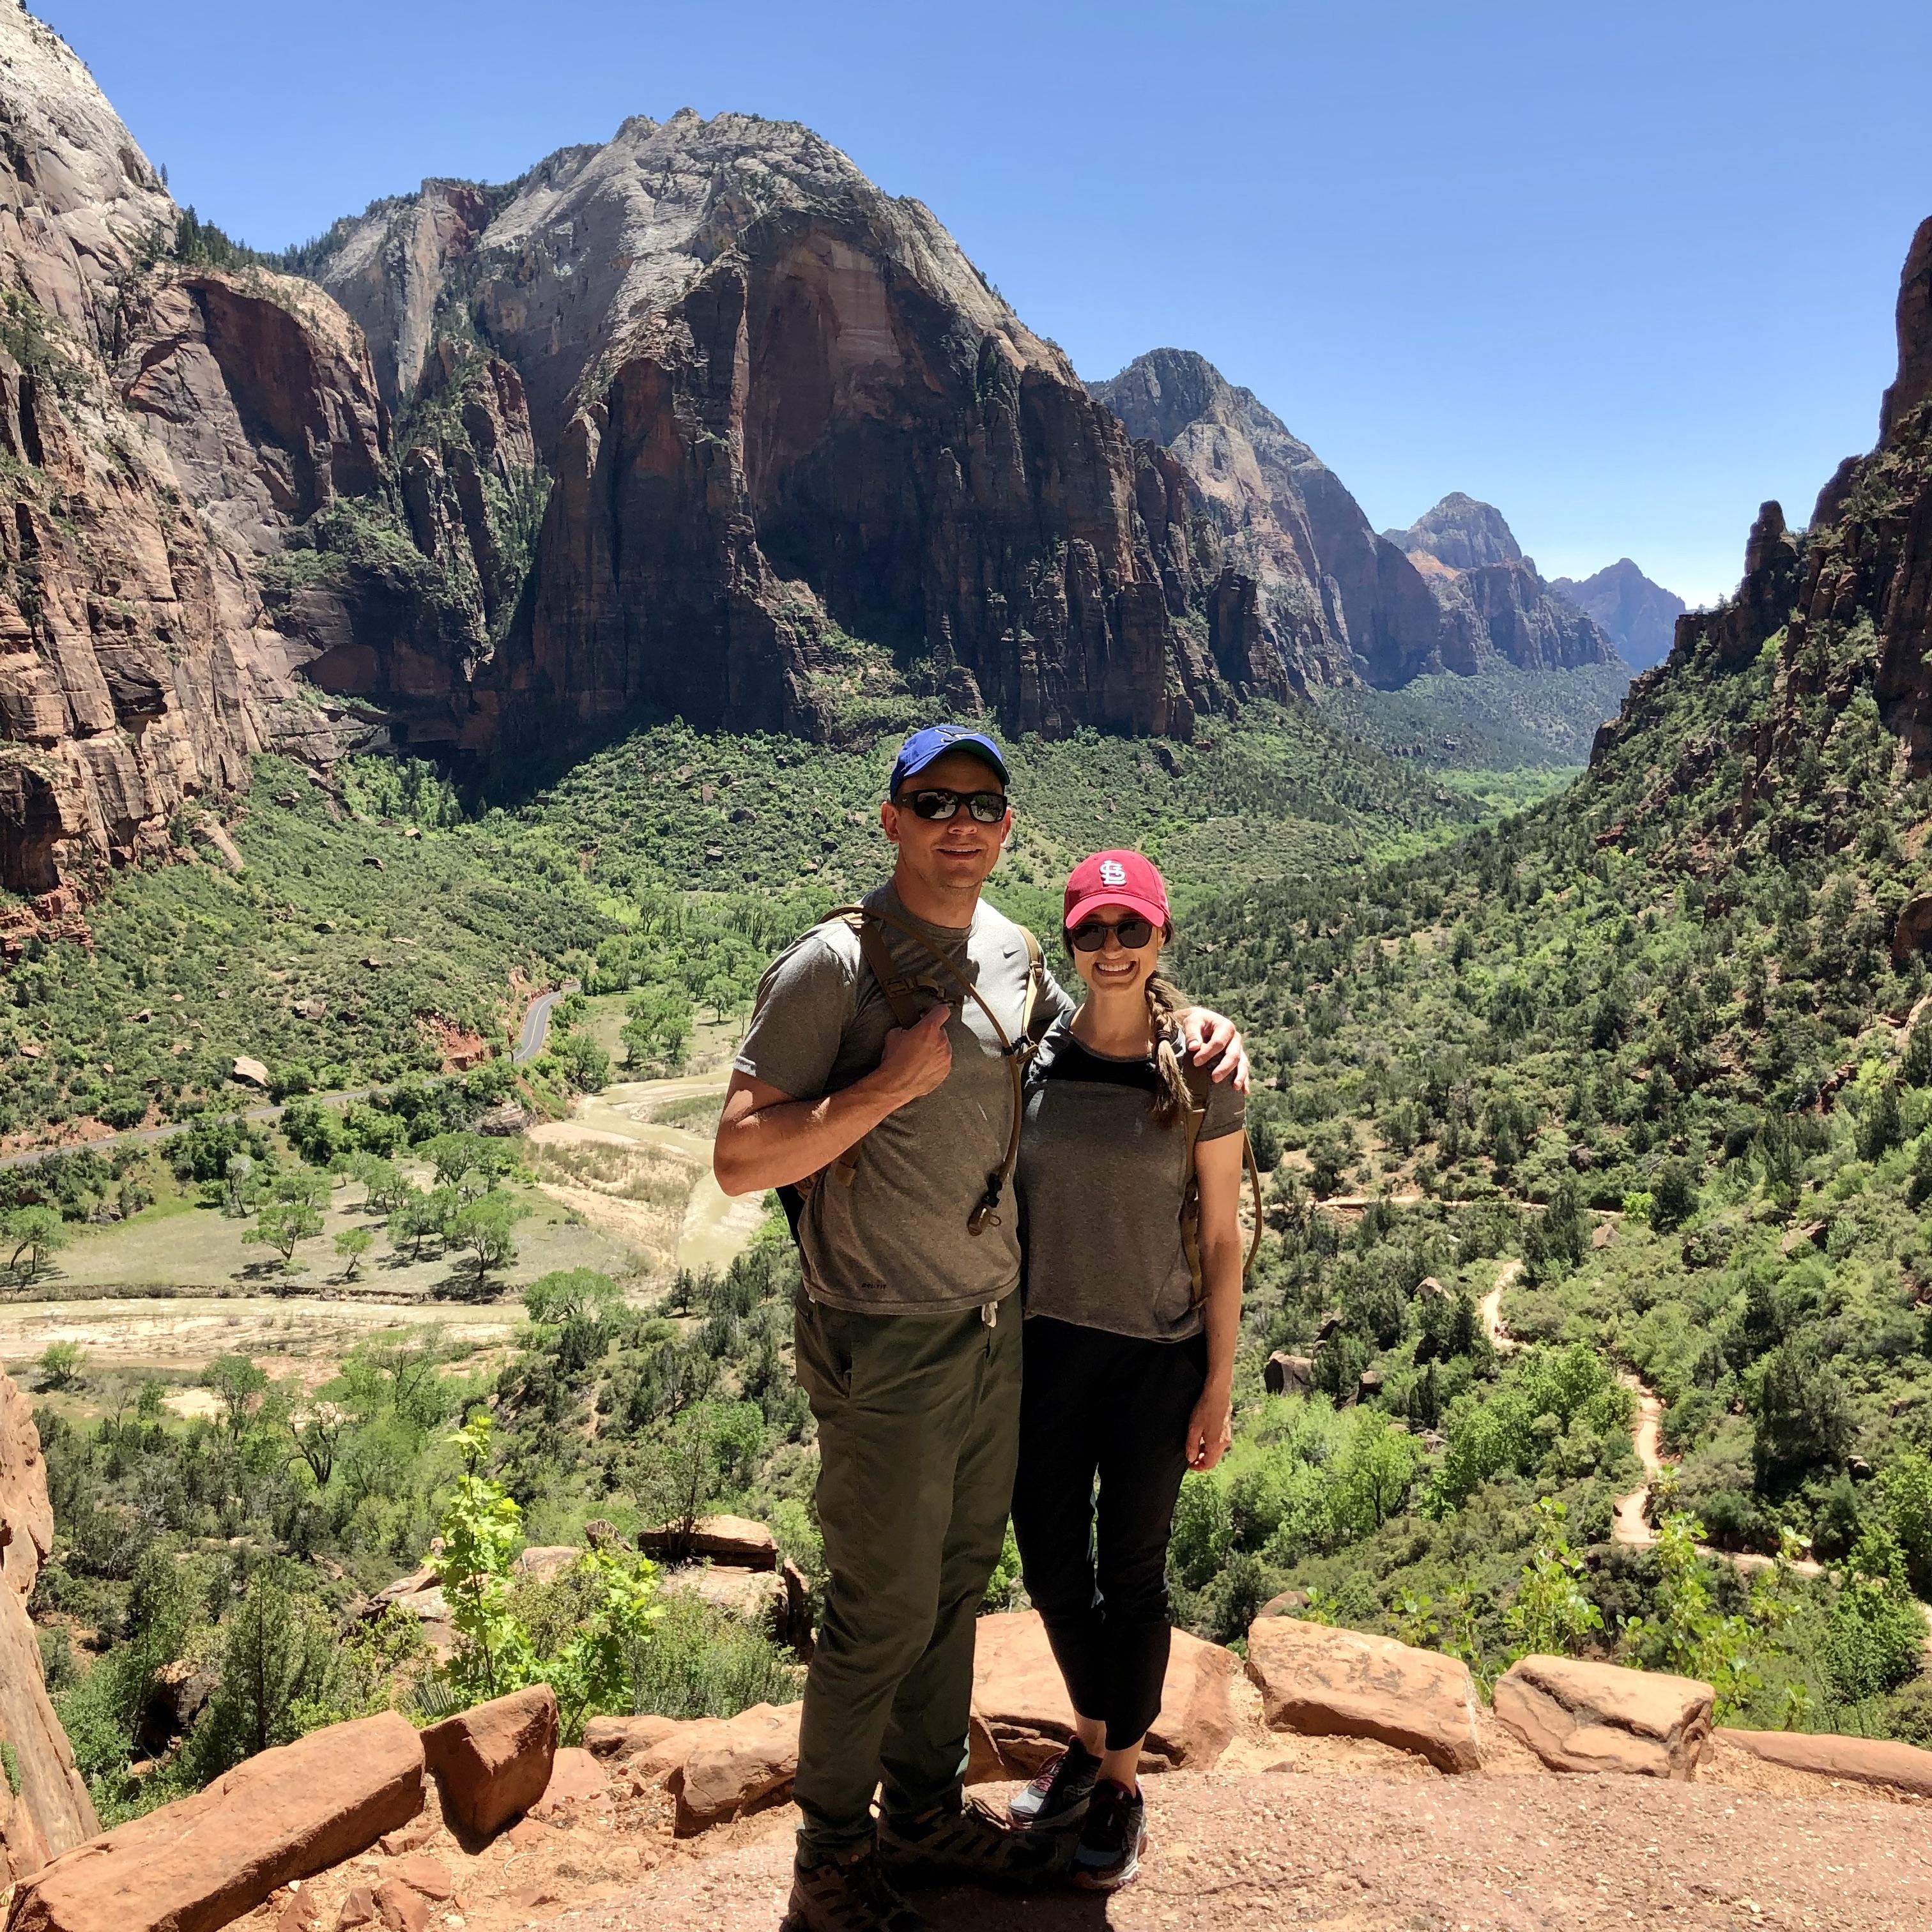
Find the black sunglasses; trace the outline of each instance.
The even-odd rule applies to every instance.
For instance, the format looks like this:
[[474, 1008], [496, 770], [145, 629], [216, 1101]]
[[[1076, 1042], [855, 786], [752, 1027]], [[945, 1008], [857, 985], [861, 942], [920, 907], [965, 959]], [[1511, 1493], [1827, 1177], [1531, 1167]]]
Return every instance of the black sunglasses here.
[[968, 794], [945, 788], [927, 788], [902, 794], [897, 802], [924, 820], [938, 821], [950, 820], [963, 803], [974, 820], [982, 824], [998, 824], [1009, 809], [1009, 799], [1003, 791], [985, 790]]
[[1124, 950], [1133, 950], [1148, 945], [1155, 931], [1152, 922], [1143, 916], [1130, 916], [1112, 926], [1096, 920], [1089, 920], [1070, 929], [1066, 936], [1073, 947], [1082, 952], [1094, 952], [1102, 950], [1110, 933]]

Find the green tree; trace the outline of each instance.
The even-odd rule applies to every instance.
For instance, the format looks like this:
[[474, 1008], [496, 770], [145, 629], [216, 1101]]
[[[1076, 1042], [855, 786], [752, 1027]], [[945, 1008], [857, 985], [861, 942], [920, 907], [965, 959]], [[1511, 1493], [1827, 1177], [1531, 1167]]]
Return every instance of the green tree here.
[[1603, 1628], [1602, 1614], [1583, 1588], [1587, 1565], [1568, 1542], [1566, 1529], [1567, 1507], [1553, 1497], [1540, 1497], [1534, 1507], [1534, 1527], [1531, 1556], [1522, 1572], [1515, 1596], [1504, 1614], [1504, 1624], [1513, 1642], [1513, 1654], [1574, 1654], [1588, 1635]]
[[412, 1262], [421, 1261], [424, 1243], [433, 1238], [441, 1239], [446, 1224], [443, 1204], [410, 1185], [389, 1216], [388, 1231], [392, 1245], [399, 1250], [406, 1247]]
[[250, 1580], [240, 1602], [220, 1625], [218, 1684], [183, 1749], [185, 1766], [194, 1784], [205, 1784], [245, 1759], [302, 1735], [303, 1706], [327, 1703], [334, 1684], [338, 1650], [334, 1620], [314, 1598], [298, 1597], [260, 1574]]
[[352, 1227], [339, 1232], [334, 1238], [334, 1247], [345, 1264], [344, 1281], [351, 1282], [357, 1279], [362, 1262], [374, 1245], [374, 1236], [367, 1228]]
[[676, 983], [666, 981], [640, 988], [627, 1003], [626, 1022], [620, 1035], [627, 1054], [627, 1065], [634, 1069], [652, 1064], [674, 1072], [682, 1066], [688, 1047], [692, 1021], [691, 1003], [685, 988]]
[[49, 1256], [68, 1244], [69, 1236], [58, 1212], [42, 1204], [17, 1208], [0, 1219], [0, 1238], [12, 1247], [8, 1270], [29, 1283], [41, 1273]]
[[201, 1385], [212, 1390], [220, 1401], [230, 1436], [238, 1441], [260, 1410], [270, 1383], [266, 1373], [247, 1355], [232, 1352], [214, 1358], [204, 1367], [199, 1378]]
[[1853, 1424], [1849, 1397], [1842, 1382], [1815, 1334], [1797, 1335], [1768, 1354], [1756, 1372], [1754, 1416], [1754, 1455], [1760, 1486], [1772, 1490], [1814, 1469], [1841, 1462], [1850, 1442]]
[[526, 1204], [494, 1193], [476, 1199], [460, 1208], [449, 1223], [447, 1236], [449, 1245], [472, 1255], [476, 1264], [476, 1287], [479, 1294], [485, 1288], [489, 1274], [512, 1264], [518, 1252], [514, 1235], [514, 1224], [531, 1211]]
[[82, 1380], [82, 1372], [88, 1359], [86, 1351], [77, 1343], [70, 1341], [61, 1341], [50, 1343], [39, 1358], [38, 1365], [44, 1389], [66, 1390], [75, 1386]]

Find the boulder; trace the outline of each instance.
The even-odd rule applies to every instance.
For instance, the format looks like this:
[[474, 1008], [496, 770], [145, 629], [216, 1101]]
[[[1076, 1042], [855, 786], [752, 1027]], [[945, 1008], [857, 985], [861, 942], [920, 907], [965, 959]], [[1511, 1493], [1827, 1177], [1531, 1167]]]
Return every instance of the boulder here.
[[667, 1594], [688, 1594], [752, 1625], [776, 1641], [805, 1654], [809, 1652], [813, 1634], [809, 1588], [802, 1574], [788, 1560], [778, 1570], [750, 1569], [705, 1562], [664, 1569], [659, 1579], [660, 1591]]
[[1378, 1636], [1312, 1624], [1288, 1616], [1260, 1616], [1250, 1625], [1246, 1670], [1262, 1691], [1268, 1726], [1307, 1735], [1368, 1737], [1420, 1754], [1446, 1772], [1469, 1772], [1480, 1768], [1474, 1687], [1468, 1668], [1459, 1660]]
[[1310, 1358], [1278, 1352], [1270, 1355], [1264, 1366], [1263, 1378], [1265, 1392], [1275, 1395], [1305, 1394], [1312, 1388], [1314, 1364]]
[[[1032, 1775], [1069, 1740], [1072, 1711], [1040, 1616], [1030, 1611], [984, 1616], [978, 1620], [973, 1708], [1000, 1769], [985, 1768], [987, 1778]], [[1140, 1766], [1144, 1772], [1210, 1768], [1231, 1742], [1235, 1726], [1230, 1688], [1240, 1666], [1232, 1652], [1177, 1630], [1173, 1634], [1160, 1710], [1147, 1736]]]
[[1492, 1707], [1498, 1720], [1550, 1767], [1558, 1771], [1616, 1772], [1686, 1781], [1694, 1777], [1710, 1733], [1714, 1694], [1712, 1685], [1684, 1677], [1566, 1658], [1534, 1655], [1520, 1658], [1496, 1684]]
[[584, 1552], [578, 1546], [533, 1546], [526, 1548], [514, 1559], [512, 1567], [514, 1574], [537, 1582], [552, 1582], [572, 1568]]
[[502, 1137], [521, 1136], [528, 1124], [530, 1118], [523, 1107], [514, 1102], [506, 1102], [484, 1111], [476, 1120], [476, 1130], [484, 1134]]
[[1262, 1606], [1257, 1615], [1262, 1617], [1278, 1616], [1300, 1617], [1307, 1609], [1310, 1600], [1308, 1593], [1300, 1589], [1291, 1588], [1280, 1592]]
[[272, 1084], [268, 1067], [259, 1059], [247, 1055], [237, 1055], [232, 1060], [231, 1064], [231, 1078], [238, 1083], [250, 1084], [266, 1090]]
[[706, 1561], [735, 1568], [768, 1570], [778, 1569], [779, 1559], [776, 1540], [765, 1525], [740, 1517], [721, 1515], [699, 1519], [688, 1534], [674, 1525], [643, 1532], [638, 1540], [640, 1552], [653, 1558], [674, 1557], [677, 1562]]
[[549, 1784], [557, 1746], [559, 1716], [555, 1694], [548, 1684], [538, 1684], [481, 1705], [424, 1731], [421, 1738], [425, 1762], [438, 1779], [446, 1814], [458, 1828], [477, 1838], [487, 1838], [538, 1801]]
[[59, 1859], [19, 1890], [8, 1924], [13, 1932], [212, 1932], [260, 1905], [280, 1886], [354, 1856], [418, 1814], [423, 1803], [424, 1750], [417, 1733], [401, 1716], [391, 1713], [332, 1726], [247, 1760], [202, 1792], [116, 1828]]
[[584, 1747], [597, 1758], [623, 1763], [650, 1749], [680, 1730], [679, 1720], [649, 1714], [630, 1717], [597, 1717], [588, 1720], [584, 1732]]
[[676, 1800], [675, 1832], [686, 1837], [783, 1801], [789, 1796], [796, 1768], [801, 1704], [757, 1706], [722, 1724], [716, 1733], [697, 1742], [669, 1784]]
[[1834, 1735], [1746, 1730], [1726, 1727], [1713, 1733], [1718, 1739], [1774, 1763], [1838, 1780], [1892, 1788], [1932, 1798], [1932, 1752], [1894, 1741], [1868, 1739]]

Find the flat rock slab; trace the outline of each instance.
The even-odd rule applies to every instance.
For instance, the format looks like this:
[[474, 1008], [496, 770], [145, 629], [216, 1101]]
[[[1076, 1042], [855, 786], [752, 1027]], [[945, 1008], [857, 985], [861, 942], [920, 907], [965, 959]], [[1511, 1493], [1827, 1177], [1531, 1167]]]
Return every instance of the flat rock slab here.
[[[1041, 1618], [1032, 1611], [985, 1616], [977, 1622], [974, 1702], [976, 1783], [1006, 1775], [1030, 1778], [1065, 1745], [1071, 1732], [1071, 1707]], [[1148, 1733], [1140, 1766], [1143, 1772], [1205, 1768], [1216, 1762], [1233, 1737], [1235, 1725], [1231, 1690], [1240, 1662], [1232, 1652], [1177, 1630], [1174, 1632], [1160, 1712]]]
[[1446, 1772], [1472, 1772], [1480, 1768], [1474, 1689], [1468, 1670], [1459, 1660], [1400, 1644], [1393, 1640], [1276, 1616], [1258, 1617], [1250, 1628], [1246, 1668], [1262, 1694], [1265, 1719], [1270, 1727], [1309, 1735], [1367, 1737], [1420, 1754]]
[[688, 1538], [668, 1528], [645, 1530], [637, 1540], [641, 1552], [660, 1558], [681, 1544], [683, 1560], [711, 1562], [737, 1568], [776, 1570], [780, 1556], [772, 1532], [764, 1524], [739, 1516], [721, 1515], [698, 1519]]
[[422, 1808], [424, 1754], [418, 1735], [401, 1716], [389, 1713], [332, 1726], [247, 1760], [202, 1791], [94, 1838], [57, 1860], [16, 1895], [8, 1932], [212, 1932], [256, 1907], [278, 1888], [353, 1856], [406, 1822]]
[[659, 1715], [649, 1714], [631, 1717], [597, 1717], [586, 1724], [584, 1736], [584, 1748], [599, 1759], [624, 1762], [646, 1751], [680, 1730], [681, 1721]]
[[1518, 1660], [1496, 1684], [1492, 1707], [1498, 1720], [1553, 1770], [1576, 1772], [1609, 1772], [1681, 1780], [1693, 1778], [1710, 1734], [1714, 1692], [1711, 1684], [1668, 1673], [1643, 1672], [1600, 1663], [1533, 1654]]
[[[1067, 1890], [1009, 1894], [973, 1887], [920, 1888], [916, 1909], [938, 1932], [1728, 1932], [1751, 1925], [1833, 1932], [1906, 1932], [1932, 1924], [1932, 1816], [1916, 1807], [1851, 1797], [1830, 1802], [1660, 1780], [1484, 1777], [1398, 1784], [1367, 1779], [1211, 1772], [1148, 1780], [1149, 1848], [1135, 1883], [1102, 1900]], [[642, 1877], [631, 1895], [554, 1920], [555, 1932], [772, 1932], [783, 1916], [794, 1851], [790, 1834], [777, 1832], [697, 1860], [671, 1862]]]
[[1932, 1798], [1932, 1752], [1893, 1741], [1864, 1739], [1834, 1735], [1745, 1730], [1726, 1727], [1714, 1733], [1720, 1739], [1773, 1763], [1834, 1778], [1888, 1787]]

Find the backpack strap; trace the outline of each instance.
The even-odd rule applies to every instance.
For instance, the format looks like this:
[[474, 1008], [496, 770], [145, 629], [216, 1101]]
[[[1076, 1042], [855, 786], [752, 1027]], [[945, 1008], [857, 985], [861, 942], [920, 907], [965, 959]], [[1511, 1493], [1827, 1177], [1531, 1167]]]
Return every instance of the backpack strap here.
[[[1020, 1043], [1011, 1040], [990, 1004], [956, 964], [910, 924], [878, 908], [849, 906], [835, 908], [821, 923], [843, 922], [855, 933], [864, 960], [902, 1029], [916, 1024], [922, 1014], [916, 994], [937, 989], [932, 982], [903, 972], [886, 942], [882, 928], [888, 926], [918, 945], [986, 1014], [1012, 1075], [1013, 1104], [1007, 1147], [1000, 1167], [988, 1177], [986, 1190], [968, 1219], [968, 1233], [976, 1237], [989, 1220], [998, 1225], [999, 1205], [1017, 1164], [1025, 1064], [1039, 1045], [1035, 1028], [1044, 982], [1044, 957], [1039, 940], [1028, 928], [1020, 928], [1027, 946], [1029, 964]], [[796, 1184], [800, 1204], [827, 1172], [836, 1173], [842, 1185], [853, 1186], [866, 1136], [841, 1153], [830, 1166]]]

